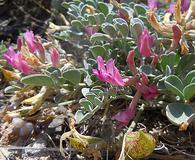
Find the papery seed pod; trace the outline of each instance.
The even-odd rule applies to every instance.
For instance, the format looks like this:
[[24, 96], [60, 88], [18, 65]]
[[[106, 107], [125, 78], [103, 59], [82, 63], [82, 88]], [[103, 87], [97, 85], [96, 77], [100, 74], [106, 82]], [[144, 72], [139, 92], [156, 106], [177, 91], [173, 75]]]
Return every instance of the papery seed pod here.
[[141, 158], [143, 158], [149, 155], [153, 152], [154, 148], [155, 148], [156, 142], [152, 135], [148, 133], [144, 133], [146, 132], [139, 130], [141, 131], [131, 132], [127, 133], [125, 140], [125, 149], [126, 155], [127, 155], [131, 157], [136, 159]]

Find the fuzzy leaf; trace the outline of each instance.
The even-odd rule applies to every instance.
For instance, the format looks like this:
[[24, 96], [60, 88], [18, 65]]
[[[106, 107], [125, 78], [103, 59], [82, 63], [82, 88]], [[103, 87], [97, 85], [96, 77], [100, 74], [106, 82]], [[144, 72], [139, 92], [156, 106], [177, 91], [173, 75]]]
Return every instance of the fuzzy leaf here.
[[184, 98], [183, 93], [183, 84], [181, 80], [176, 76], [175, 75], [172, 75], [168, 76], [165, 80], [165, 84], [166, 88], [174, 94], [180, 96], [182, 98]]
[[82, 105], [85, 111], [92, 111], [92, 107], [93, 105], [90, 101], [85, 98], [81, 98], [83, 99], [80, 99], [79, 103]]
[[161, 57], [160, 64], [163, 71], [167, 70], [166, 69], [167, 64], [170, 68], [174, 68], [173, 67], [177, 61], [176, 60], [176, 53], [172, 52], [168, 54], [163, 54]]
[[186, 76], [184, 80], [185, 84], [187, 84], [191, 83], [192, 79], [195, 78], [195, 70], [193, 70], [189, 72]]
[[129, 32], [129, 28], [127, 22], [121, 18], [116, 18], [112, 21], [114, 22], [114, 26], [118, 29], [120, 33], [123, 37], [127, 37]]
[[195, 94], [195, 83], [192, 83], [188, 85], [184, 88], [183, 93], [186, 100], [188, 100], [192, 98]]
[[81, 80], [81, 73], [76, 69], [71, 69], [69, 70], [68, 70], [63, 73], [63, 77], [67, 80], [69, 81], [75, 85], [79, 84]]
[[104, 59], [106, 55], [106, 51], [105, 48], [99, 45], [94, 45], [96, 46], [92, 46], [91, 45], [90, 50], [92, 53], [95, 59], [99, 56], [102, 56]]
[[50, 77], [46, 75], [36, 74], [32, 74], [34, 75], [30, 75], [22, 78], [21, 81], [22, 83], [35, 86], [54, 86], [54, 82], [51, 77]]
[[141, 15], [145, 16], [147, 11], [146, 9], [147, 8], [140, 4], [135, 4], [134, 7], [135, 12], [137, 16]]
[[111, 39], [109, 35], [101, 33], [96, 33], [92, 35], [90, 39], [90, 40], [92, 43], [96, 43], [102, 41], [111, 41]]
[[82, 23], [78, 20], [73, 20], [72, 19], [71, 24], [73, 27], [82, 28], [83, 27]]
[[109, 10], [108, 5], [102, 2], [99, 2], [98, 4], [98, 8], [100, 12], [101, 12], [106, 16], [109, 12]]
[[134, 38], [138, 39], [140, 34], [141, 34], [144, 28], [144, 23], [142, 22], [143, 21], [138, 18], [132, 18], [131, 21], [130, 29], [131, 33]]
[[176, 69], [176, 74], [181, 75], [183, 77], [185, 77], [187, 73], [191, 72], [190, 71], [195, 69], [195, 64], [194, 66], [195, 62], [195, 54], [190, 54], [186, 55], [182, 56], [182, 57]]
[[102, 13], [96, 13], [94, 14], [97, 24], [101, 25], [102, 24], [105, 22], [105, 15]]
[[117, 36], [116, 32], [117, 33], [115, 28], [114, 25], [113, 25], [110, 23], [106, 23], [108, 22], [104, 23], [103, 23], [101, 27], [102, 27], [102, 31], [107, 34], [111, 36], [112, 37], [116, 37]]

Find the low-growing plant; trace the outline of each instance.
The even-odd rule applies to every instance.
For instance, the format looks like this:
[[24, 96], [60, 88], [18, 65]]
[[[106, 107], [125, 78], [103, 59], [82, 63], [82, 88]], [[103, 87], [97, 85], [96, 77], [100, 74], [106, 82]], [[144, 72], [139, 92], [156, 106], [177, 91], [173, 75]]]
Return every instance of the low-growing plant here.
[[[160, 5], [155, 1], [149, 1], [148, 6], [144, 4], [137, 4], [130, 0], [125, 3], [121, 3], [115, 0], [111, 0], [109, 4], [103, 1], [82, 0], [80, 1], [74, 0], [74, 1], [62, 3], [62, 6], [68, 10], [67, 15], [72, 24], [63, 31], [54, 33], [54, 37], [61, 40], [67, 40], [79, 46], [87, 47], [87, 52], [83, 54], [84, 60], [83, 68], [78, 68], [71, 64], [65, 59], [61, 59], [59, 53], [53, 44], [43, 43], [43, 41], [39, 36], [35, 36], [32, 31], [28, 31], [18, 38], [17, 47], [14, 49], [9, 47], [4, 57], [13, 70], [8, 71], [5, 67], [0, 68], [5, 78], [10, 81], [16, 80], [20, 81], [19, 86], [15, 85], [11, 88], [6, 89], [6, 92], [20, 90], [17, 92], [22, 92], [22, 87], [33, 86], [42, 86], [40, 93], [30, 98], [21, 100], [21, 104], [25, 104], [32, 105], [32, 108], [28, 109], [27, 115], [32, 115], [38, 111], [48, 96], [63, 89], [67, 90], [69, 94], [79, 93], [76, 98], [80, 105], [79, 109], [75, 112], [75, 122], [70, 126], [71, 131], [64, 134], [61, 139], [61, 151], [64, 155], [62, 141], [68, 139], [73, 147], [82, 152], [86, 153], [90, 146], [93, 146], [89, 154], [99, 158], [99, 153], [94, 152], [94, 145], [88, 141], [93, 140], [98, 141], [98, 149], [102, 149], [105, 145], [102, 139], [95, 137], [89, 137], [81, 135], [76, 131], [74, 125], [86, 123], [96, 115], [100, 110], [104, 110], [104, 114], [100, 115], [100, 121], [105, 122], [105, 118], [112, 122], [116, 121], [117, 127], [123, 129], [131, 123], [130, 128], [124, 135], [123, 143], [115, 143], [122, 147], [125, 154], [135, 158], [143, 158], [152, 152], [155, 146], [155, 141], [153, 137], [147, 133], [140, 131], [134, 133], [131, 122], [135, 122], [135, 118], [140, 109], [150, 108], [155, 109], [159, 108], [166, 113], [168, 120], [175, 125], [180, 127], [180, 130], [186, 130], [191, 122], [194, 121], [195, 113], [192, 103], [195, 95], [195, 71], [194, 36], [194, 1], [188, 1], [184, 2], [180, 0], [174, 3], [164, 2]], [[116, 109], [115, 103], [118, 99], [129, 103], [125, 110], [112, 113], [108, 117], [108, 111], [113, 105]], [[130, 145], [135, 141], [140, 141], [134, 146], [137, 148], [142, 148], [143, 154], [135, 153], [134, 149]], [[159, 9], [158, 6], [164, 6], [167, 10]], [[144, 146], [150, 150], [144, 151]], [[14, 74], [13, 69], [18, 71]], [[163, 23], [159, 22], [163, 19]]]

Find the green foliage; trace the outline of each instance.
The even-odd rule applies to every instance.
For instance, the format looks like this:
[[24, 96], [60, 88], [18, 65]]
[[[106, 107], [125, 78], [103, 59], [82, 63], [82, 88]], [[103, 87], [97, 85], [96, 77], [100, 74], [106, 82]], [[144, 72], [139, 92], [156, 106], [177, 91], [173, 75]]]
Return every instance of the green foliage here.
[[66, 81], [67, 80], [75, 85], [78, 85], [80, 83], [81, 79], [81, 74], [79, 70], [77, 69], [69, 69], [71, 70], [64, 71], [63, 73], [63, 77]]
[[167, 89], [171, 91], [172, 93], [181, 97], [182, 98], [184, 98], [183, 91], [183, 84], [179, 77], [178, 77], [174, 75], [171, 75], [167, 77], [165, 81], [165, 85]]
[[89, 119], [100, 109], [101, 109], [104, 102], [104, 93], [102, 89], [94, 88], [91, 89], [87, 88], [83, 88], [82, 91], [83, 95], [85, 98], [80, 99], [80, 101], [79, 102], [81, 106], [81, 110], [78, 110], [75, 115], [75, 120], [76, 118], [77, 123], [81, 123]]
[[181, 103], [171, 103], [166, 106], [166, 114], [167, 118], [171, 121], [170, 122], [176, 125], [181, 125], [182, 123], [187, 121], [191, 115], [193, 115], [195, 112], [190, 105], [185, 104]]
[[46, 75], [38, 74], [34, 74], [32, 75], [26, 76], [21, 79], [21, 82], [28, 85], [39, 86], [54, 86], [55, 84], [52, 78]]

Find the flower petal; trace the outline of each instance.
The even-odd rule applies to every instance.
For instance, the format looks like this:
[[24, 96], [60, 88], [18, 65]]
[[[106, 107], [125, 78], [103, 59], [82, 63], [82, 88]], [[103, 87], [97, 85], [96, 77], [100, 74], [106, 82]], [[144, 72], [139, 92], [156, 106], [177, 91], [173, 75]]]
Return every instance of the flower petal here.
[[33, 31], [28, 31], [24, 33], [24, 37], [27, 44], [30, 52], [33, 53], [37, 50], [36, 47], [35, 42], [34, 44], [35, 39]]
[[58, 51], [56, 50], [58, 49], [53, 48], [51, 52], [50, 59], [51, 57], [52, 66], [57, 68], [59, 66], [60, 56]]

